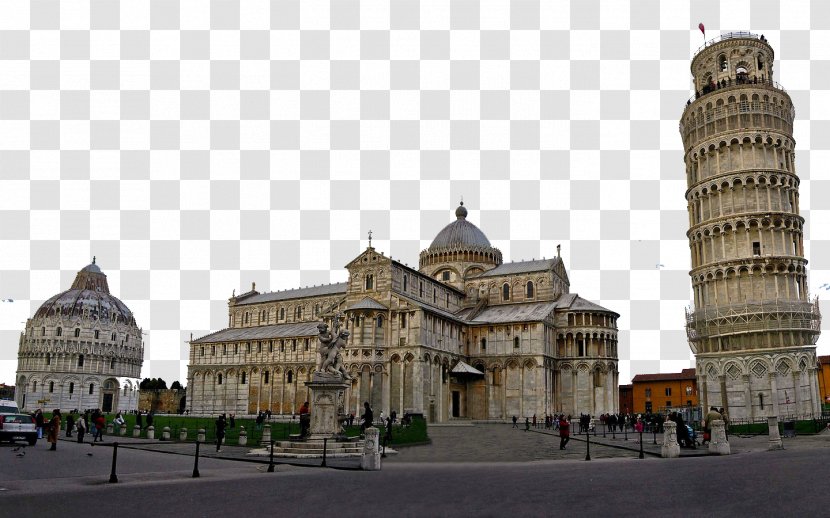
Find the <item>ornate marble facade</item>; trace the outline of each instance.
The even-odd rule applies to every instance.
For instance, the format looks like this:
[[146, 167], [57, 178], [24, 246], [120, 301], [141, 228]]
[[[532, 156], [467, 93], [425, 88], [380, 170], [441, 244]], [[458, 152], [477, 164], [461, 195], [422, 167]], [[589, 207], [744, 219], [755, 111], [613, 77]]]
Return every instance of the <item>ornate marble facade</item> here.
[[343, 356], [352, 379], [347, 396], [347, 409], [360, 416], [363, 401], [369, 401], [377, 412], [421, 412], [431, 421], [446, 421], [452, 418], [498, 419], [558, 412], [595, 414], [618, 411], [617, 314], [569, 292], [569, 280], [561, 258], [503, 263], [500, 250], [492, 247], [483, 232], [467, 220], [463, 203], [456, 211], [456, 220], [443, 229], [421, 256], [418, 271], [370, 247], [348, 264], [349, 279], [342, 283], [268, 293], [252, 290], [229, 299], [229, 328], [191, 341], [188, 377], [188, 408], [192, 414], [252, 414], [268, 409], [277, 414], [294, 414], [309, 396], [304, 382], [309, 381], [317, 359], [316, 327], [321, 320], [330, 324], [337, 313], [346, 315], [342, 324], [351, 334]]
[[99, 408], [105, 411], [130, 411], [138, 408], [138, 387], [144, 352], [142, 330], [137, 325], [131, 312], [124, 303], [110, 293], [106, 277], [93, 259], [92, 263], [78, 272], [70, 289], [52, 297], [41, 305], [33, 317], [27, 320], [25, 331], [21, 333], [19, 342], [16, 401], [22, 410], [45, 409], [82, 410]]
[[799, 215], [799, 179], [795, 171], [793, 130], [794, 110], [791, 98], [773, 79], [774, 51], [763, 36], [745, 33], [728, 33], [706, 44], [693, 58], [691, 66], [696, 92], [681, 117], [680, 130], [684, 145], [688, 189], [687, 195], [694, 307], [686, 313], [689, 343], [696, 356], [701, 405], [724, 407], [731, 418], [753, 419], [777, 415], [800, 416], [818, 413], [820, 401], [817, 385], [816, 343], [821, 328], [818, 301], [809, 299], [803, 241], [804, 218]]

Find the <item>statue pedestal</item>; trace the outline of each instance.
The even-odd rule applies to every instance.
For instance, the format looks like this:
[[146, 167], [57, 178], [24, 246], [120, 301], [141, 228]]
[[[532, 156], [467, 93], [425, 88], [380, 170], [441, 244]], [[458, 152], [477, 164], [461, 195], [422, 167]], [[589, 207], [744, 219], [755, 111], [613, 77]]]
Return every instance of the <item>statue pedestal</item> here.
[[714, 420], [711, 424], [711, 440], [709, 444], [709, 454], [727, 455], [731, 454], [731, 449], [726, 437], [724, 422], [723, 420]]
[[319, 373], [314, 373], [311, 381], [305, 383], [310, 392], [310, 440], [321, 440], [325, 438], [333, 438], [339, 436], [342, 432], [341, 418], [345, 413], [345, 391], [350, 385], [338, 375]]
[[783, 449], [783, 445], [780, 433], [778, 427], [778, 416], [771, 416], [766, 419], [768, 419], [768, 450], [779, 450]]
[[666, 458], [676, 458], [680, 456], [680, 449], [677, 440], [677, 423], [672, 421], [666, 421], [663, 425], [664, 430], [663, 441], [661, 448], [661, 457]]

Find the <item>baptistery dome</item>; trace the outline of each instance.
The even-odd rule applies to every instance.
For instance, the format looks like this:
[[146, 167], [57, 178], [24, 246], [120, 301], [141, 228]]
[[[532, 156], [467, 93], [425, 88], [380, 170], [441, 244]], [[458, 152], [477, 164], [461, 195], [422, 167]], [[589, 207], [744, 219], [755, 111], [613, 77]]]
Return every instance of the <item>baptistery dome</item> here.
[[143, 358], [142, 330], [138, 327], [131, 311], [123, 302], [110, 293], [106, 276], [94, 261], [78, 272], [71, 287], [44, 302], [26, 324], [26, 329], [20, 336], [17, 379], [17, 399], [19, 407], [30, 410], [34, 408], [80, 410], [100, 408], [105, 411], [129, 411], [137, 408], [138, 386]]

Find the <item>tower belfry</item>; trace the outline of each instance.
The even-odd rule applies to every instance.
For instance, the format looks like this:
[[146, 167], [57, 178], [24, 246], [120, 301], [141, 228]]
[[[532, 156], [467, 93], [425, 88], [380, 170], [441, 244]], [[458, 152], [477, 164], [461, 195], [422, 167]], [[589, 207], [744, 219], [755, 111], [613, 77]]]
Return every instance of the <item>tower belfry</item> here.
[[793, 128], [794, 110], [790, 95], [773, 80], [774, 50], [763, 35], [741, 32], [724, 34], [704, 44], [690, 62], [695, 94], [689, 100], [680, 121], [688, 189], [686, 194], [689, 219], [688, 236], [692, 262], [691, 276], [695, 305], [686, 312], [687, 336], [696, 361], [701, 404], [726, 408], [730, 418], [758, 418], [768, 416], [803, 416], [820, 412], [815, 344], [821, 331], [818, 301], [809, 299], [803, 240], [804, 218], [799, 215], [799, 179], [795, 171]]

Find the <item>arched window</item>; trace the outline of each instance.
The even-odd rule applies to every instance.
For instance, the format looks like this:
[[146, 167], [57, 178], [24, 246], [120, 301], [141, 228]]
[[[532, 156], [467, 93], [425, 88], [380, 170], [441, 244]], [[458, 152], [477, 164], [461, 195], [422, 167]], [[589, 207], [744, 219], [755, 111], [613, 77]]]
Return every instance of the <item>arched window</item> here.
[[78, 357], [78, 361], [77, 366], [79, 367], [83, 367], [84, 365], [84, 355], [82, 354], [81, 353]]
[[481, 351], [486, 350], [487, 341], [486, 338], [481, 338]]
[[269, 371], [265, 371], [264, 374], [264, 384], [269, 384]]
[[534, 296], [534, 285], [532, 281], [528, 281], [526, 287], [526, 297], [529, 298], [533, 298]]
[[383, 326], [383, 322], [384, 320], [383, 315], [378, 315], [377, 320], [377, 326], [378, 328], [382, 328]]
[[99, 339], [99, 334], [100, 334], [99, 330], [95, 330], [94, 333], [94, 339]]
[[247, 378], [246, 372], [242, 372], [241, 374], [240, 381], [241, 384], [246, 384]]
[[309, 340], [310, 339], [306, 338], [304, 344], [304, 349], [305, 351], [309, 351]]
[[35, 381], [34, 380], [32, 388], [33, 392], [36, 392], [37, 390], [37, 382]]
[[298, 306], [296, 309], [296, 317], [298, 320], [303, 318], [302, 317], [303, 310], [302, 306]]
[[94, 384], [91, 383], [89, 386], [88, 394], [91, 395], [94, 393]]
[[111, 340], [114, 341], [116, 341], [117, 337], [117, 335], [114, 331], [111, 336]]
[[725, 72], [728, 71], [728, 62], [727, 58], [725, 54], [721, 54], [718, 58], [719, 68], [721, 72]]
[[115, 368], [116, 360], [115, 358], [111, 358], [110, 364], [110, 368], [113, 369]]
[[449, 270], [446, 270], [442, 272], [442, 281], [450, 281], [450, 279], [451, 275]]
[[51, 365], [51, 356], [48, 352], [46, 355], [46, 366]]
[[124, 343], [129, 342], [129, 337], [130, 337], [127, 333], [127, 335], [125, 335]]
[[403, 277], [403, 291], [406, 292], [408, 288], [408, 277], [409, 276], [405, 275]]
[[513, 342], [514, 348], [519, 348], [520, 346], [520, 340], [518, 336], [515, 336]]
[[287, 374], [287, 383], [290, 384], [293, 382], [293, 373], [292, 371], [288, 371]]
[[217, 377], [217, 384], [220, 385], [222, 384], [223, 380], [223, 376], [220, 372]]
[[508, 283], [504, 283], [502, 287], [502, 291], [503, 301], [509, 301], [510, 299], [510, 287]]
[[296, 339], [293, 339], [292, 342], [292, 351], [296, 351]]
[[437, 303], [437, 290], [435, 287], [433, 290], [433, 303]]
[[424, 296], [424, 288], [423, 281], [420, 281], [419, 286], [419, 295], [422, 299]]
[[279, 317], [280, 320], [284, 320], [285, 318], [285, 308], [280, 308]]
[[62, 336], [62, 329], [61, 327], [57, 327], [56, 332], [56, 336]]
[[70, 382], [69, 387], [69, 394], [73, 394], [74, 392], [74, 382]]
[[41, 336], [45, 336], [46, 332], [45, 334], [45, 327], [42, 327], [41, 332]]
[[80, 335], [80, 328], [76, 328], [74, 331], [74, 335], [75, 337], [79, 337]]
[[373, 275], [369, 274], [367, 276], [366, 274], [365, 286], [365, 290], [369, 290], [373, 289]]
[[406, 327], [406, 313], [401, 313], [400, 316], [400, 327], [401, 329], [405, 329]]
[[49, 383], [49, 391], [51, 394], [54, 390], [54, 383], [55, 382], [51, 381]]

